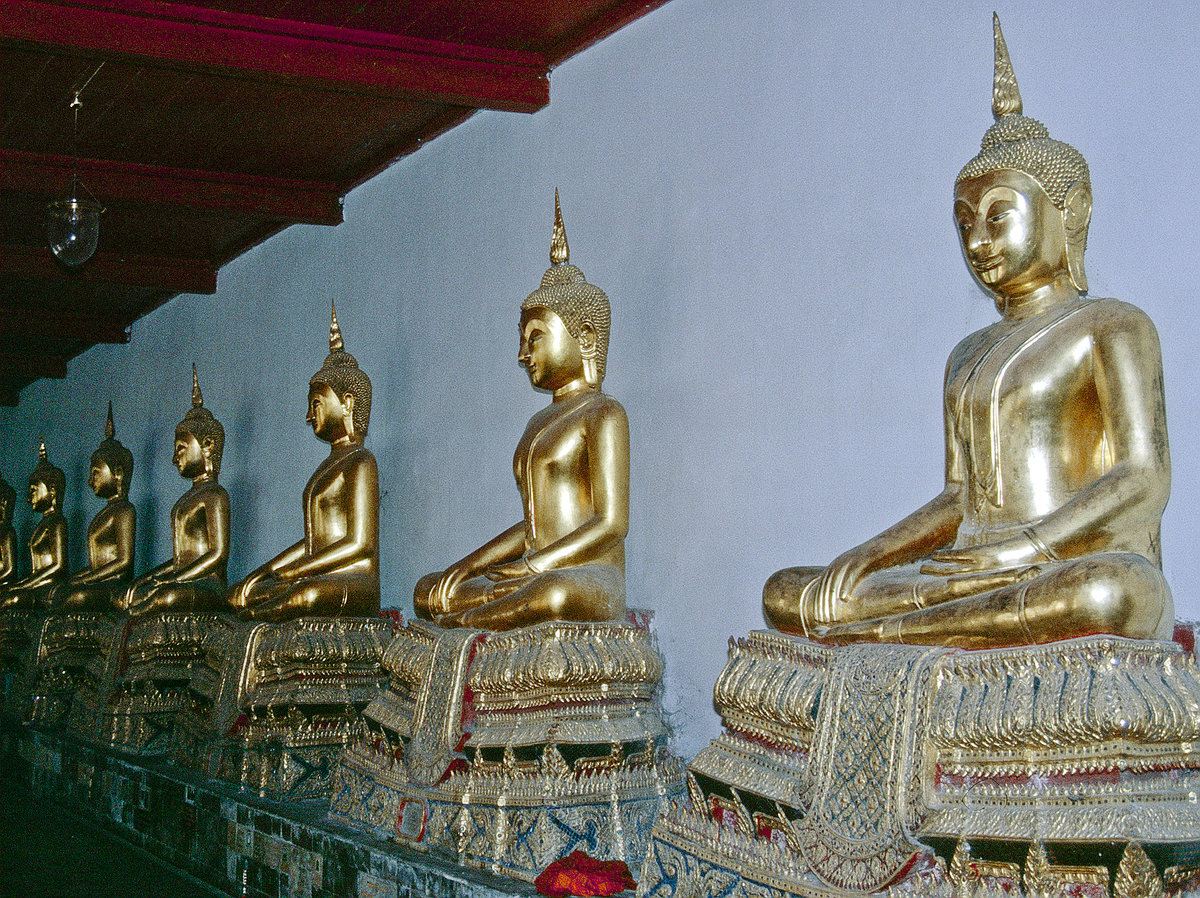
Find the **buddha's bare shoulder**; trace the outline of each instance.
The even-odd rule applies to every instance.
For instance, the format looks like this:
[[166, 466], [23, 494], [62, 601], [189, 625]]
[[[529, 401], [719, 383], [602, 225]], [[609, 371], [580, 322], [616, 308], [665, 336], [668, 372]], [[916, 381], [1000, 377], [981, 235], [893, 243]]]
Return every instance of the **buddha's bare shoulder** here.
[[586, 412], [591, 419], [599, 421], [603, 420], [608, 421], [619, 422], [627, 426], [628, 421], [626, 412], [621, 403], [609, 394], [598, 392], [591, 396], [587, 403]]
[[1099, 298], [1085, 301], [1079, 317], [1088, 323], [1098, 337], [1118, 338], [1123, 337], [1142, 340], [1151, 340], [1156, 346], [1158, 341], [1157, 331], [1150, 317], [1139, 307], [1131, 303], [1112, 298]]

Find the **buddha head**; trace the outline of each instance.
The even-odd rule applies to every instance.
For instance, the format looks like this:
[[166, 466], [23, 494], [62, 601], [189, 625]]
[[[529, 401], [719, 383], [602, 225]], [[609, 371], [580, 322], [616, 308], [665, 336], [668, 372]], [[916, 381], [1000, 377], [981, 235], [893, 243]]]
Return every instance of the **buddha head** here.
[[16, 493], [14, 487], [0, 476], [0, 529], [11, 525], [16, 501]]
[[352, 442], [361, 443], [368, 430], [372, 392], [369, 378], [358, 366], [356, 359], [344, 349], [344, 344], [335, 309], [331, 303], [330, 351], [321, 369], [310, 379], [308, 412], [306, 418], [319, 438], [331, 443], [345, 436]]
[[578, 344], [583, 363], [584, 378], [591, 387], [599, 388], [604, 378], [610, 330], [610, 306], [608, 298], [600, 288], [587, 283], [581, 270], [569, 263], [569, 250], [557, 189], [555, 195], [555, 219], [550, 252], [551, 267], [544, 274], [540, 287], [525, 299], [521, 307], [523, 315], [533, 310], [543, 309], [555, 314], [568, 333]]
[[91, 457], [89, 484], [99, 497], [107, 499], [116, 496], [127, 496], [133, 468], [132, 452], [116, 439], [112, 411], [112, 405], [110, 400], [105, 428], [105, 438]]
[[44, 439], [39, 444], [38, 461], [29, 479], [29, 492], [31, 505], [35, 511], [46, 513], [57, 509], [65, 489], [65, 475], [62, 470], [49, 462]]
[[[985, 132], [980, 152], [963, 167], [956, 180], [956, 214], [968, 263], [984, 287], [994, 293], [1007, 293], [1043, 276], [1043, 269], [1065, 272], [1079, 294], [1088, 291], [1083, 259], [1092, 209], [1090, 174], [1084, 157], [1068, 144], [1052, 139], [1043, 123], [1023, 115], [1022, 99], [998, 20], [994, 15], [995, 69], [993, 99], [994, 124]], [[988, 246], [972, 245], [963, 206], [982, 220], [1001, 225], [997, 230], [1006, 231], [1006, 246], [991, 253]], [[995, 210], [981, 209], [980, 201]], [[995, 187], [1000, 193], [988, 194]]]
[[176, 428], [173, 462], [183, 477], [194, 478], [204, 475], [215, 477], [219, 474], [225, 436], [223, 426], [204, 405], [195, 364], [193, 366], [192, 405]]

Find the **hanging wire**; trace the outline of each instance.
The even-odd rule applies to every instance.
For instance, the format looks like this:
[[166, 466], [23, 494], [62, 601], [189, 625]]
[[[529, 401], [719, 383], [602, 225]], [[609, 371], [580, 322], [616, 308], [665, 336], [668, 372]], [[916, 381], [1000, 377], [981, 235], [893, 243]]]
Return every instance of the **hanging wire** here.
[[[73, 166], [71, 195], [73, 200], [78, 198], [78, 170], [79, 164], [78, 141], [78, 126], [79, 114], [83, 104], [81, 97], [82, 92], [87, 88], [107, 61], [103, 59], [81, 86], [73, 92], [73, 98], [69, 106], [73, 113], [73, 127], [72, 150]], [[96, 200], [93, 194], [91, 199]]]

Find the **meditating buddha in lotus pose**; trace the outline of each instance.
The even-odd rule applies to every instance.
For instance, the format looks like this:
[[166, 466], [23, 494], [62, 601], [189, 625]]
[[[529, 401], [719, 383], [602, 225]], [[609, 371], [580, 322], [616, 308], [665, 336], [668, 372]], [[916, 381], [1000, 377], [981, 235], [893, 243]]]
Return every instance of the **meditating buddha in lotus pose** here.
[[193, 364], [192, 405], [175, 430], [173, 461], [181, 476], [192, 480], [192, 485], [174, 505], [171, 512], [174, 557], [141, 576], [130, 586], [124, 597], [124, 606], [130, 614], [139, 615], [160, 611], [214, 611], [228, 609], [226, 573], [229, 550], [230, 505], [228, 493], [218, 482], [225, 436], [223, 426], [204, 405], [196, 371]]
[[11, 522], [16, 502], [16, 493], [12, 486], [0, 476], [0, 590], [17, 579], [16, 560], [16, 532]]
[[346, 353], [335, 310], [331, 316], [330, 351], [322, 368], [310, 379], [306, 420], [318, 438], [330, 444], [330, 453], [307, 482], [303, 494], [304, 538], [263, 565], [230, 590], [229, 601], [243, 618], [280, 622], [304, 616], [376, 616], [380, 608], [378, 564], [378, 475], [375, 457], [363, 444], [368, 427], [371, 398], [371, 383], [352, 355]]
[[91, 457], [89, 484], [97, 496], [107, 501], [90, 522], [87, 533], [88, 567], [78, 571], [53, 590], [50, 600], [56, 611], [95, 612], [112, 610], [122, 597], [134, 569], [136, 510], [127, 498], [133, 469], [133, 454], [116, 439], [110, 401], [105, 429], [105, 438]]
[[33, 529], [29, 542], [31, 561], [31, 574], [15, 582], [0, 594], [0, 607], [8, 607], [32, 609], [40, 607], [48, 610], [50, 591], [67, 577], [67, 523], [61, 511], [62, 496], [65, 489], [65, 476], [63, 471], [49, 462], [44, 441], [39, 445], [39, 459], [29, 479], [30, 504], [35, 512], [40, 512], [42, 516]]
[[521, 306], [519, 363], [526, 368], [533, 388], [552, 393], [551, 404], [531, 418], [515, 452], [514, 473], [524, 506], [525, 518], [445, 570], [422, 577], [414, 592], [416, 615], [447, 627], [466, 626], [500, 631], [552, 620], [585, 621], [621, 620], [625, 611], [625, 570], [624, 541], [628, 528], [629, 437], [627, 416], [619, 402], [601, 392], [610, 327], [610, 307], [606, 295], [569, 262], [569, 249], [556, 191], [551, 263], [539, 287]]
[[1169, 639], [1173, 625], [1173, 600], [1160, 568], [1160, 520], [1169, 495], [1170, 472], [1159, 344], [1153, 324], [1140, 309], [1114, 299], [1087, 299], [1083, 260], [1092, 202], [1088, 167], [1076, 149], [1050, 138], [1044, 124], [1023, 116], [1017, 84], [997, 21], [994, 123], [956, 181], [954, 211], [965, 259], [976, 280], [993, 298], [1002, 319], [962, 340], [947, 360], [944, 397], [946, 450], [945, 488], [936, 498], [882, 533], [839, 557], [826, 568], [790, 568], [773, 575], [764, 588], [764, 616], [778, 628], [833, 642], [875, 641], [984, 647], [1038, 643], [1092, 634]]

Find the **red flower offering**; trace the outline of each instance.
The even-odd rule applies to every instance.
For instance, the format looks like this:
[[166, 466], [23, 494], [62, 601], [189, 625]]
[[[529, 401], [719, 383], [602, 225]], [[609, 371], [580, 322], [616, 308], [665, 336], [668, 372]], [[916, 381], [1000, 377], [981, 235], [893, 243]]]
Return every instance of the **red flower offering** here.
[[552, 898], [609, 896], [637, 887], [628, 867], [622, 860], [600, 861], [577, 849], [566, 857], [553, 861], [534, 881], [538, 893]]

